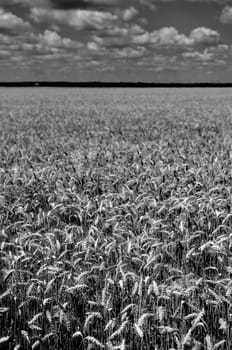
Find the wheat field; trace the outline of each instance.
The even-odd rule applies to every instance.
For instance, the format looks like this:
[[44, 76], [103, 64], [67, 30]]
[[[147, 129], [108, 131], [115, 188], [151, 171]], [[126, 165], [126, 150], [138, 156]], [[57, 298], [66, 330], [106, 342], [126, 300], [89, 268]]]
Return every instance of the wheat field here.
[[0, 350], [86, 349], [127, 350], [232, 350], [232, 89], [58, 89], [34, 88], [28, 89], [0, 89], [0, 326]]

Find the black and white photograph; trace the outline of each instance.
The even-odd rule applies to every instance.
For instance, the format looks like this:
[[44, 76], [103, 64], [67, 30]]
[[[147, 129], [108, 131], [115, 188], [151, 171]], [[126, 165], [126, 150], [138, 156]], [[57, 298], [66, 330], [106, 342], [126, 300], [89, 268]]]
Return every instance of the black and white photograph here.
[[232, 350], [232, 0], [0, 0], [0, 350]]

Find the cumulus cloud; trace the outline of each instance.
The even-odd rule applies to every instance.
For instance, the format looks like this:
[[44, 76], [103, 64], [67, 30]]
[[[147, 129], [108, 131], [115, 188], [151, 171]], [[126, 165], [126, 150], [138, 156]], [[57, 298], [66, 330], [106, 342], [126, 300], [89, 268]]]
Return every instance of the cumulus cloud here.
[[228, 52], [230, 48], [230, 46], [226, 44], [220, 44], [216, 46], [214, 46], [209, 48], [209, 51], [215, 53], [219, 54], [223, 54], [228, 53]]
[[124, 21], [129, 21], [133, 19], [138, 13], [138, 10], [134, 7], [133, 6], [123, 11], [123, 15], [122, 16]]
[[226, 62], [225, 57], [222, 56], [220, 50], [218, 51], [213, 48], [207, 48], [202, 52], [197, 51], [187, 52], [183, 53], [182, 56], [184, 58], [186, 63], [188, 64], [188, 60], [189, 61], [193, 63], [197, 63], [204, 66], [221, 66], [226, 65]]
[[106, 37], [102, 37], [95, 35], [93, 37], [93, 42], [94, 42], [98, 45], [99, 49], [100, 47], [103, 48], [107, 47], [108, 48], [122, 48], [126, 47], [130, 45], [130, 39], [129, 34], [127, 35], [118, 36]]
[[183, 57], [189, 59], [193, 59], [199, 61], [207, 62], [212, 60], [214, 57], [215, 56], [206, 49], [202, 52], [203, 53], [196, 51], [190, 52], [186, 52], [182, 54]]
[[38, 40], [40, 44], [41, 45], [47, 47], [67, 48], [71, 48], [76, 46], [75, 42], [73, 41], [69, 38], [64, 38], [60, 36], [57, 32], [49, 30], [44, 30], [46, 31], [42, 34], [39, 34]]
[[9, 51], [0, 49], [0, 60], [3, 60], [10, 57], [10, 52]]
[[150, 10], [155, 11], [156, 9], [155, 1], [153, 0], [139, 0], [139, 3], [149, 8]]
[[42, 8], [33, 8], [31, 14], [33, 20], [38, 23], [43, 22], [49, 23], [51, 22], [72, 27], [76, 29], [103, 29], [111, 23], [117, 20], [117, 16], [109, 12], [105, 12], [84, 10], [71, 10], [67, 11], [61, 10], [54, 10], [48, 11]]
[[5, 56], [6, 60], [9, 55], [10, 60], [20, 61], [22, 56], [23, 53], [24, 55], [24, 47], [23, 49], [24, 44], [28, 44], [34, 42], [34, 35], [29, 31], [25, 31], [27, 32], [21, 31], [23, 32], [20, 32], [16, 35], [0, 34], [0, 50], [2, 54], [1, 56], [1, 60], [5, 60], [4, 59]]
[[147, 50], [143, 47], [131, 48], [133, 47], [126, 47], [122, 49], [117, 49], [113, 54], [114, 58], [120, 58], [118, 59], [125, 58], [137, 58], [144, 57], [144, 55], [146, 51]]
[[[15, 4], [30, 5], [31, 4], [31, 0], [13, 0], [14, 5]], [[5, 2], [6, 3], [10, 1], [4, 0], [6, 1], [3, 0], [3, 4]]]
[[[188, 71], [190, 66], [211, 66], [220, 61], [228, 62], [232, 52], [231, 45], [224, 43], [223, 39], [228, 37], [223, 30], [222, 39], [216, 30], [207, 27], [207, 14], [205, 14], [205, 26], [195, 25], [194, 29], [188, 33], [184, 30], [189, 26], [183, 24], [183, 33], [173, 26], [169, 26], [165, 16], [161, 18], [154, 24], [151, 11], [156, 11], [155, 16], [159, 16], [160, 2], [178, 2], [178, 0], [0, 0], [0, 62], [8, 62], [12, 56], [15, 61], [13, 66], [29, 61], [28, 65], [46, 67], [55, 66], [59, 68], [70, 66], [71, 71], [74, 75], [78, 68], [87, 70], [92, 68], [94, 73], [100, 67], [119, 71], [124, 67], [129, 70], [138, 69], [137, 73], [144, 70], [160, 71], [172, 69]], [[229, 5], [229, 0], [180, 0], [184, 2], [218, 2], [223, 9], [220, 20], [223, 23], [232, 23], [232, 9]], [[174, 13], [173, 22], [177, 22], [179, 14]], [[79, 41], [72, 39], [77, 37]], [[192, 15], [188, 12], [187, 17]]]
[[72, 40], [66, 37], [63, 37], [56, 32], [50, 30], [46, 30], [42, 33], [36, 34], [31, 33], [23, 36], [19, 42], [13, 38], [12, 38], [10, 43], [7, 47], [10, 52], [13, 53], [12, 57], [25, 58], [33, 60], [34, 59], [49, 59], [54, 58], [54, 60], [59, 58], [66, 59], [67, 57], [71, 58], [77, 51], [77, 49], [81, 48], [83, 44]]
[[192, 31], [189, 36], [179, 33], [177, 29], [173, 27], [165, 27], [154, 31], [150, 33], [145, 31], [143, 34], [135, 36], [132, 41], [137, 44], [150, 44], [165, 45], [188, 46], [199, 44], [215, 44], [219, 42], [220, 38], [219, 33], [211, 29], [202, 27], [197, 28]]
[[156, 30], [152, 32], [143, 32], [145, 33], [139, 35], [135, 35], [133, 39], [133, 43], [142, 45], [143, 44], [147, 44], [168, 45], [187, 45], [191, 43], [191, 41], [188, 37], [184, 35], [179, 33], [176, 28], [172, 27], [163, 27], [162, 29]]
[[10, 36], [3, 34], [0, 33], [0, 45], [7, 45], [11, 43], [14, 38]]
[[148, 48], [151, 52], [156, 49], [168, 48], [179, 49], [183, 50], [185, 48], [190, 49], [194, 47], [218, 47], [220, 42], [220, 37], [218, 33], [208, 28], [204, 28], [202, 27], [194, 29], [189, 35], [179, 33], [177, 29], [173, 27], [166, 27], [150, 32], [146, 31], [138, 25], [120, 27], [115, 25], [97, 33], [92, 34], [92, 38], [88, 45], [89, 49], [93, 51], [101, 50], [105, 48], [109, 49], [117, 48], [122, 50], [125, 48], [131, 48], [135, 49], [138, 47], [143, 47]]
[[183, 34], [179, 34], [179, 33], [176, 28], [172, 27], [164, 27], [159, 30], [152, 33], [152, 40], [155, 44], [156, 43], [163, 45], [187, 45], [191, 44], [191, 39], [190, 39], [186, 36]]
[[232, 7], [226, 6], [222, 11], [220, 18], [220, 22], [226, 24], [232, 24]]
[[114, 25], [116, 26], [110, 27], [101, 32], [97, 33], [95, 33], [92, 37], [92, 41], [96, 43], [100, 47], [104, 47], [111, 48], [115, 47], [120, 48], [128, 47], [134, 44], [133, 41], [134, 36], [140, 35], [144, 32], [143, 28], [138, 25], [127, 26], [125, 27], [119, 27], [118, 25]]
[[98, 51], [99, 49], [99, 47], [97, 43], [92, 41], [93, 42], [88, 42], [87, 44], [87, 48], [91, 51]]
[[2, 31], [12, 33], [10, 32], [15, 33], [27, 30], [29, 29], [30, 25], [28, 22], [26, 22], [21, 18], [10, 12], [5, 11], [4, 9], [0, 8], [0, 31]]
[[220, 39], [220, 34], [216, 31], [208, 28], [202, 27], [201, 27], [194, 29], [190, 34], [190, 39], [191, 39], [195, 42], [193, 43], [211, 44], [218, 43]]

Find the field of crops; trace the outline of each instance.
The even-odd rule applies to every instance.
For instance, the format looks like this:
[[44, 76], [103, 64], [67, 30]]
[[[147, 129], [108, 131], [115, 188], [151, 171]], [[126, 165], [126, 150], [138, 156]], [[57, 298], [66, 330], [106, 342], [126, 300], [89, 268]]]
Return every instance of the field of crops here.
[[108, 89], [0, 89], [0, 350], [46, 349], [167, 350], [232, 350], [232, 90], [200, 89]]

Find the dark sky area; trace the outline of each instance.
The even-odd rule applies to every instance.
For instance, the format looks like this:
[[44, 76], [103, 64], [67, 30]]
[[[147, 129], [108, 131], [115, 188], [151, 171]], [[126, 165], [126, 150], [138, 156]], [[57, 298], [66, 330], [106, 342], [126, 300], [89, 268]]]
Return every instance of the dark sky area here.
[[42, 80], [95, 81], [133, 81], [156, 82], [232, 82], [232, 0], [0, 0], [0, 81]]

